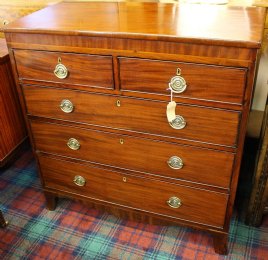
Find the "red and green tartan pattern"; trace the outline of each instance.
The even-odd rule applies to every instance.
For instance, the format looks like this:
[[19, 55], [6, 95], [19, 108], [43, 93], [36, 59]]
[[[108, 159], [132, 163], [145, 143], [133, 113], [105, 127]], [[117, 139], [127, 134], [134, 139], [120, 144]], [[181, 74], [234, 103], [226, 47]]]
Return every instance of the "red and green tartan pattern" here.
[[45, 207], [45, 202], [36, 168], [35, 162], [30, 151], [26, 151], [11, 167], [0, 172], [0, 207], [10, 224], [4, 229], [0, 229], [0, 259], [97, 259], [125, 259], [129, 260], [148, 259], [158, 260], [173, 259], [203, 259], [207, 260], [214, 259], [233, 259], [237, 260], [252, 259], [268, 259], [268, 220], [267, 216], [260, 228], [249, 227], [243, 224], [235, 214], [231, 223], [229, 239], [229, 256], [222, 256], [215, 254], [211, 235], [207, 233], [177, 226], [158, 226], [125, 221], [110, 215], [101, 213], [80, 203], [61, 198], [55, 211], [48, 211]]

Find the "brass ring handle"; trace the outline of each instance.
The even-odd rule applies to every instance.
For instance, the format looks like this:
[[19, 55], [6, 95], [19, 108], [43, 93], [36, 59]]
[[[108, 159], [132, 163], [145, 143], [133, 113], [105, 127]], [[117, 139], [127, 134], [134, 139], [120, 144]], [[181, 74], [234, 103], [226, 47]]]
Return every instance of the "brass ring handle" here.
[[74, 138], [70, 138], [67, 143], [67, 145], [70, 149], [75, 150], [79, 150], [80, 148], [80, 144], [78, 140]]
[[65, 79], [68, 75], [68, 70], [62, 63], [58, 63], [55, 68], [54, 73], [57, 78], [61, 79]]
[[183, 162], [183, 161], [180, 157], [176, 156], [172, 156], [167, 162], [168, 166], [173, 169], [182, 169], [184, 165]]
[[183, 93], [186, 89], [187, 87], [186, 82], [184, 78], [180, 76], [176, 76], [172, 77], [169, 83], [169, 87], [171, 88], [174, 93]]
[[172, 128], [180, 130], [178, 129], [182, 129], [185, 128], [186, 124], [186, 123], [185, 119], [181, 116], [180, 115], [176, 115], [176, 118], [170, 122], [169, 123]]
[[70, 100], [65, 99], [61, 101], [60, 108], [63, 112], [68, 113], [69, 113], [73, 112], [74, 108], [74, 106]]
[[168, 206], [170, 206], [172, 208], [178, 208], [182, 206], [182, 202], [181, 201], [178, 197], [173, 196], [169, 198], [167, 202]]
[[84, 186], [86, 182], [85, 178], [81, 176], [78, 175], [74, 177], [73, 182], [78, 186]]

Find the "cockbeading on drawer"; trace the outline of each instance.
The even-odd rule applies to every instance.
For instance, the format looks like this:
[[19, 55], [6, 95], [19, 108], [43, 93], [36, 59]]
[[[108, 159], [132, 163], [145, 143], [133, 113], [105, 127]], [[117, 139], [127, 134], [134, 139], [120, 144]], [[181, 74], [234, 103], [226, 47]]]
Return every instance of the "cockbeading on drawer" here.
[[[151, 175], [155, 175], [167, 178], [203, 184], [202, 185], [219, 187], [228, 190], [230, 183], [230, 178], [234, 160], [234, 154], [232, 153], [177, 144], [128, 136], [117, 133], [111, 133], [75, 127], [67, 125], [55, 124], [40, 122], [32, 120], [31, 127], [37, 150], [48, 153], [89, 161], [95, 163], [128, 170], [136, 172], [142, 172]], [[176, 167], [175, 158], [180, 160], [180, 167]]]
[[[167, 182], [135, 176], [127, 175], [114, 171], [110, 171], [95, 167], [91, 167], [84, 165], [61, 160], [56, 160], [39, 155], [39, 160], [41, 167], [41, 171], [44, 177], [44, 184], [46, 188], [60, 190], [72, 194], [78, 194], [100, 202], [108, 202], [128, 208], [133, 209], [138, 209], [151, 214], [167, 216], [173, 219], [179, 219], [219, 228], [224, 226], [225, 211], [228, 199], [228, 195], [223, 193], [213, 192], [208, 190], [192, 188], [186, 186], [173, 184]], [[78, 178], [80, 179], [78, 183], [84, 185], [77, 185]], [[175, 200], [180, 200], [180, 205]], [[76, 175], [79, 171], [79, 176]]]
[[112, 57], [110, 56], [90, 55], [69, 53], [22, 50], [15, 50], [14, 53], [16, 61], [19, 78], [22, 81], [26, 79], [35, 81], [40, 84], [41, 83], [47, 85], [51, 82], [59, 83], [59, 86], [70, 85], [79, 85], [97, 88], [113, 89], [114, 87], [112, 67]]
[[177, 71], [180, 70], [180, 80], [185, 81], [185, 86], [182, 91], [177, 91], [173, 89], [174, 93], [174, 97], [178, 96], [190, 99], [196, 99], [229, 103], [242, 104], [244, 96], [247, 69], [225, 67], [223, 66], [214, 66], [202, 64], [187, 63], [144, 59], [127, 58], [119, 57], [120, 69], [121, 90], [124, 91], [140, 92], [145, 93], [154, 93], [164, 95], [169, 95], [169, 84], [177, 75]]
[[[97, 94], [71, 90], [32, 86], [25, 86], [24, 90], [27, 106], [28, 113], [35, 116], [58, 119], [99, 126], [151, 134], [157, 136], [162, 136], [175, 139], [190, 140], [223, 146], [236, 147], [240, 117], [240, 112], [229, 110], [216, 109], [205, 107], [177, 104], [176, 110], [178, 115], [182, 116], [187, 123], [184, 128], [180, 129], [171, 126], [166, 117], [166, 102], [132, 98], [110, 95], [101, 95]], [[72, 113], [66, 113], [61, 110], [62, 101], [67, 99], [72, 102], [74, 109]]]

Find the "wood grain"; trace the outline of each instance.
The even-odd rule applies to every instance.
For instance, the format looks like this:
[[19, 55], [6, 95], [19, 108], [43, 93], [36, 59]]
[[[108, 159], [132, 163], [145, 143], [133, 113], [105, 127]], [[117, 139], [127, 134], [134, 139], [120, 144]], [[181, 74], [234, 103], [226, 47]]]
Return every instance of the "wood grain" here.
[[[30, 30], [33, 33], [58, 34], [80, 35], [91, 36], [105, 36], [117, 38], [147, 39], [165, 41], [175, 41], [211, 44], [212, 40], [215, 45], [241, 46], [253, 48], [260, 48], [260, 41], [262, 34], [262, 28], [258, 25], [262, 24], [265, 13], [263, 8], [255, 8], [231, 7], [211, 5], [175, 5], [156, 3], [62, 3], [36, 12], [30, 16], [24, 17], [6, 27], [6, 32], [26, 32]], [[193, 16], [199, 21], [197, 26]], [[164, 16], [164, 23], [160, 18]], [[103, 23], [103, 21], [109, 21], [109, 23]]]
[[[225, 215], [225, 209], [228, 197], [226, 194], [217, 193], [199, 189], [190, 188], [186, 186], [176, 185], [151, 179], [146, 179], [130, 175], [126, 175], [113, 171], [108, 171], [98, 168], [91, 168], [78, 164], [71, 163], [66, 161], [52, 160], [45, 157], [39, 157], [39, 161], [41, 165], [41, 170], [43, 174], [46, 188], [51, 188], [85, 196], [90, 200], [108, 201], [113, 204], [123, 205], [128, 208], [133, 208], [173, 218], [197, 222], [220, 228], [223, 224]], [[182, 202], [182, 206], [177, 209], [173, 209], [167, 205], [166, 201], [173, 196], [178, 196]], [[80, 175], [86, 179], [86, 186], [80, 187], [73, 183], [73, 180], [76, 175]], [[125, 176], [126, 182], [122, 181]]]
[[0, 120], [0, 127], [1, 131], [0, 140], [1, 144], [0, 149], [0, 165], [2, 166], [6, 163], [8, 158], [10, 158], [12, 153], [15, 152], [22, 143], [26, 137], [26, 132], [23, 118], [20, 111], [19, 107], [19, 103], [17, 95], [15, 91], [15, 85], [11, 71], [11, 68], [8, 56], [7, 50], [4, 39], [0, 39], [1, 44], [0, 45], [1, 50], [0, 65], [0, 109], [1, 113]]
[[6, 32], [5, 35], [8, 43], [10, 47], [14, 48], [34, 50], [46, 50], [53, 51], [85, 53], [109, 55], [126, 55], [134, 57], [140, 57], [156, 59], [163, 59], [210, 64], [214, 64], [230, 66], [249, 67], [254, 60], [254, 52], [250, 49], [242, 47], [232, 47], [190, 43], [192, 42], [172, 42], [136, 39], [125, 39], [105, 37], [89, 36], [89, 37], [69, 35], [51, 35], [45, 38], [40, 34], [15, 33], [15, 34]]
[[251, 87], [253, 86], [254, 82], [255, 68], [253, 64], [249, 69], [245, 95], [244, 100], [245, 104], [242, 115], [241, 119], [240, 128], [240, 134], [238, 140], [238, 147], [235, 161], [233, 169], [233, 174], [232, 178], [231, 183], [230, 195], [227, 208], [227, 212], [225, 224], [225, 230], [227, 230], [230, 225], [231, 220], [232, 216], [232, 210], [233, 210], [236, 193], [239, 178], [241, 162], [242, 162], [242, 157], [243, 153], [244, 143], [246, 133], [247, 121], [250, 109], [250, 103], [252, 99], [252, 96], [253, 92]]
[[206, 66], [203, 64], [195, 64], [143, 59], [139, 59], [119, 58], [120, 66], [120, 71], [121, 89], [124, 91], [134, 91], [146, 93], [155, 93], [165, 95], [170, 95], [168, 88], [172, 77], [177, 76], [177, 69], [179, 68], [182, 76], [186, 82], [187, 86], [186, 90], [180, 94], [174, 94], [174, 96], [179, 96], [184, 98], [208, 100], [209, 101], [218, 101], [222, 102], [242, 104], [246, 77], [246, 70], [240, 69], [211, 66]]
[[[234, 154], [229, 153], [197, 148], [189, 146], [181, 146], [174, 144], [152, 140], [136, 138], [129, 136], [104, 132], [88, 130], [65, 125], [51, 124], [34, 121], [31, 121], [31, 127], [33, 132], [37, 150], [58, 155], [66, 156], [110, 166], [133, 171], [146, 173], [150, 175], [157, 175], [174, 179], [182, 179], [188, 181], [202, 183], [206, 185], [221, 187], [229, 189], [230, 176], [233, 166]], [[173, 156], [178, 156], [183, 160], [184, 168], [175, 170], [169, 167], [167, 161]], [[69, 138], [74, 138], [78, 140], [81, 146], [79, 150], [75, 151], [70, 149], [67, 145]]]
[[[81, 85], [100, 88], [104, 88], [113, 89], [112, 56], [103, 56], [65, 53], [33, 51], [15, 50], [15, 56], [19, 77], [26, 79], [33, 79], [37, 80], [41, 83], [43, 81], [49, 82], [51, 81], [59, 83], [63, 85], [66, 84]], [[68, 76], [64, 79], [58, 79], [54, 73], [55, 68], [58, 63], [58, 58], [61, 58], [61, 63], [68, 69]]]
[[[168, 138], [175, 139], [191, 140], [197, 142], [207, 142], [212, 144], [232, 147], [236, 147], [240, 114], [239, 112], [178, 104], [176, 108], [176, 114], [183, 116], [187, 123], [185, 128], [178, 130], [171, 127], [167, 121], [166, 112], [167, 103], [165, 102], [127, 98], [119, 96], [103, 95], [93, 94], [76, 91], [50, 88], [42, 88], [34, 86], [24, 86], [24, 92], [27, 104], [27, 110], [29, 114], [49, 118], [54, 118], [66, 120], [119, 129], [124, 129], [129, 131], [142, 132], [156, 136], [164, 136]], [[67, 99], [71, 101], [75, 107], [74, 112], [67, 114], [60, 110], [59, 105], [63, 99]], [[120, 101], [120, 107], [116, 106], [116, 101]]]
[[10, 0], [1, 0], [0, 3], [0, 37], [4, 37], [2, 30], [6, 25], [7, 24], [19, 18], [42, 8], [50, 4], [54, 4], [58, 2], [60, 2], [60, 0], [32, 0], [28, 1], [16, 0], [8, 1]]

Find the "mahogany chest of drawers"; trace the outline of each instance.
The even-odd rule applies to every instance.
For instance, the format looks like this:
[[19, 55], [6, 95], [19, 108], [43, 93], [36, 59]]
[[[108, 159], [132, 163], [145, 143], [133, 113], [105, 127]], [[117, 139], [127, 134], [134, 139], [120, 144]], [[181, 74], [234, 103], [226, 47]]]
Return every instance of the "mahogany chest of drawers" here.
[[[84, 200], [116, 213], [139, 220], [152, 222], [170, 222], [210, 231], [214, 236], [215, 251], [224, 255], [227, 251], [227, 236], [237, 184], [246, 126], [252, 92], [257, 54], [260, 47], [264, 14], [263, 8], [247, 8], [145, 3], [61, 3], [27, 16], [8, 26], [5, 33], [9, 48], [22, 105], [31, 135], [31, 140], [38, 163], [48, 209], [54, 209], [56, 197], [63, 196]], [[191, 13], [201, 16], [198, 26], [192, 24]]]

